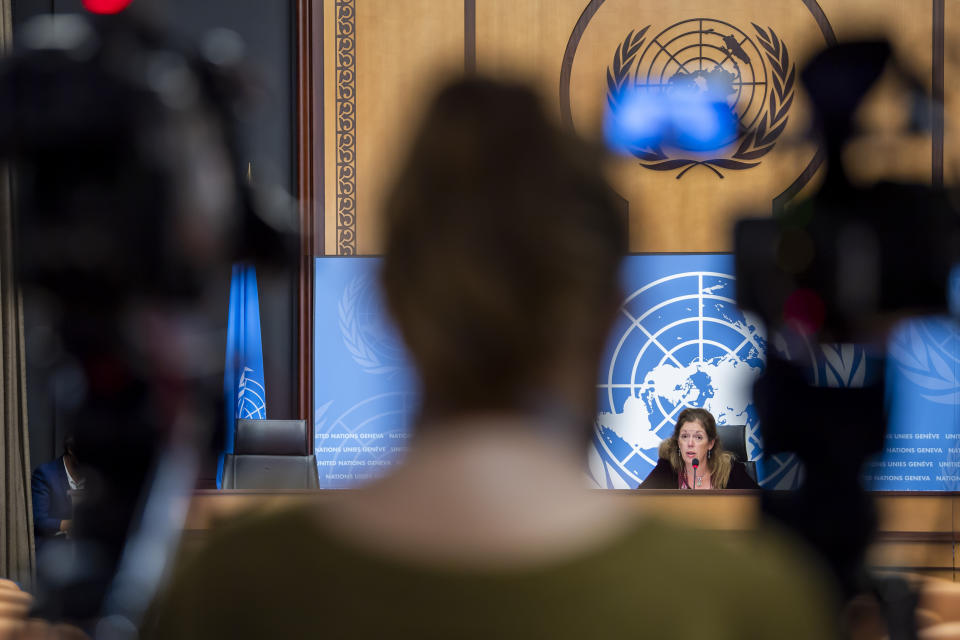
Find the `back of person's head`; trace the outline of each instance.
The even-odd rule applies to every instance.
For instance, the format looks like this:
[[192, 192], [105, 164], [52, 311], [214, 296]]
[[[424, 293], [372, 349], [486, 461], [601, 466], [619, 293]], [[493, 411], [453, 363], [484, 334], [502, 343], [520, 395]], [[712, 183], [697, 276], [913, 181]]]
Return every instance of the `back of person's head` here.
[[619, 296], [617, 272], [627, 248], [626, 219], [602, 174], [600, 151], [559, 130], [549, 119], [534, 94], [521, 86], [470, 78], [444, 88], [431, 104], [385, 207], [385, 257], [382, 276], [388, 303], [423, 379], [426, 411], [452, 411], [519, 408], [552, 391], [549, 381], [556, 371], [575, 362], [585, 369], [589, 386]]

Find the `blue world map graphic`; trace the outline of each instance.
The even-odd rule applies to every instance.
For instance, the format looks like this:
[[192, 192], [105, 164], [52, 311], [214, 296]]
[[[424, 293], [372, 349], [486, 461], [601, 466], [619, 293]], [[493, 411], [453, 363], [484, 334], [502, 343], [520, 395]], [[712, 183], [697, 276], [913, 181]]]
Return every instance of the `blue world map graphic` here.
[[635, 488], [656, 464], [659, 443], [671, 435], [677, 414], [686, 407], [704, 407], [722, 424], [746, 425], [748, 457], [755, 460], [763, 458], [758, 431], [759, 423], [751, 395], [753, 383], [763, 370], [767, 346], [763, 329], [735, 306], [731, 255], [692, 255], [632, 256], [626, 260], [622, 281], [627, 294], [614, 327], [598, 385], [599, 412], [589, 460], [590, 477], [600, 488]]
[[[671, 434], [677, 413], [686, 406], [707, 407], [721, 424], [746, 425], [748, 458], [756, 461], [761, 485], [767, 488], [795, 488], [802, 480], [802, 471], [793, 455], [764, 455], [760, 434], [761, 428], [751, 395], [753, 383], [762, 372], [770, 349], [806, 367], [811, 385], [855, 388], [871, 375], [871, 360], [859, 345], [788, 344], [779, 336], [768, 337], [760, 324], [736, 307], [732, 257], [729, 253], [628, 256], [622, 272], [624, 299], [597, 374], [598, 412], [585, 466], [589, 482], [599, 488], [634, 489], [656, 464], [658, 443]], [[418, 381], [387, 314], [376, 284], [379, 258], [317, 258], [315, 275], [314, 434], [321, 488], [351, 488], [381, 476], [403, 459], [419, 404]], [[886, 452], [867, 465], [863, 477], [867, 488], [889, 490], [958, 490], [960, 483], [960, 332], [953, 320], [928, 318], [905, 323], [891, 336], [887, 360], [890, 418]]]

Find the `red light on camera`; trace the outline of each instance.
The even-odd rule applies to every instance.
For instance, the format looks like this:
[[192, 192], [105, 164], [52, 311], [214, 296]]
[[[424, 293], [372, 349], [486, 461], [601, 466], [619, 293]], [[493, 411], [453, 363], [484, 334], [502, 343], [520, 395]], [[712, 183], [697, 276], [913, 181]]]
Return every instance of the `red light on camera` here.
[[133, 0], [83, 0], [83, 6], [90, 12], [98, 14], [116, 14], [124, 10], [131, 4]]

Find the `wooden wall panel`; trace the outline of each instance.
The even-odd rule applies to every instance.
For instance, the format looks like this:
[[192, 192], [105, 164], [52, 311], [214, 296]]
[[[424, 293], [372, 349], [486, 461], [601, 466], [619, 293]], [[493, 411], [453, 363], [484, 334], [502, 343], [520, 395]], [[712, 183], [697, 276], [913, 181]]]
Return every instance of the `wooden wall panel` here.
[[[643, 168], [635, 158], [626, 158], [616, 169], [616, 186], [630, 206], [631, 248], [640, 252], [703, 252], [731, 250], [731, 223], [744, 213], [770, 214], [773, 200], [795, 182], [813, 158], [816, 148], [799, 142], [807, 127], [807, 110], [802, 94], [797, 93], [786, 117], [786, 125], [772, 151], [761, 159], [758, 166], [742, 170], [713, 169], [698, 165], [684, 173], [682, 169], [658, 171]], [[784, 47], [788, 65], [784, 76], [827, 41], [814, 16], [802, 2], [732, 2], [721, 5], [707, 1], [671, 2], [666, 0], [638, 3], [607, 0], [597, 11], [584, 32], [572, 64], [570, 97], [573, 126], [583, 133], [597, 133], [606, 97], [607, 70], [613, 71], [616, 51], [630, 31], [649, 27], [643, 47], [659, 47], [666, 53], [677, 53], [669, 39], [677, 35], [678, 28], [661, 33], [681, 21], [699, 18], [707, 19], [686, 28], [700, 30], [713, 29], [743, 42], [743, 33], [757, 41], [754, 23], [766, 30], [772, 29]], [[762, 54], [745, 44], [752, 66], [756, 68], [755, 82], [766, 82], [770, 87], [772, 70]], [[713, 152], [710, 157], [730, 158], [737, 148], [737, 144]], [[694, 154], [666, 151], [670, 159], [695, 158]], [[646, 75], [650, 57], [643, 53], [638, 64]], [[666, 78], [680, 67], [665, 65]], [[768, 111], [768, 101], [763, 100], [762, 112]]]
[[929, 532], [960, 531], [960, 522], [954, 524], [953, 513], [954, 498], [940, 494], [932, 494], [926, 495], [922, 492], [904, 495], [877, 495], [876, 500], [877, 513], [881, 529], [888, 532]]
[[[930, 129], [907, 132], [913, 102], [903, 82], [888, 70], [869, 94], [860, 114], [859, 123], [869, 135], [864, 135], [848, 149], [846, 163], [852, 179], [867, 182], [883, 178], [916, 182], [930, 183], [932, 178], [931, 152], [932, 138]], [[932, 90], [931, 73], [933, 65], [933, 2], [921, 0], [822, 0], [820, 4], [834, 25], [839, 40], [885, 38], [890, 40], [897, 58], [907, 71], [920, 81], [927, 91]]]
[[[379, 204], [412, 129], [417, 123], [422, 102], [433, 93], [437, 85], [464, 68], [464, 6], [462, 2], [427, 0], [326, 0], [325, 5], [325, 42], [327, 89], [324, 99], [329, 117], [325, 123], [326, 138], [330, 143], [325, 150], [327, 191], [325, 195], [326, 211], [335, 213], [326, 217], [325, 244], [328, 254], [375, 253], [379, 251]], [[345, 161], [352, 161], [355, 216], [352, 227], [337, 218], [345, 209], [337, 190], [344, 180], [342, 173]], [[351, 39], [346, 32], [352, 33], [354, 77], [350, 83], [337, 82], [343, 75]], [[349, 115], [346, 111], [353, 110], [352, 121], [355, 137], [353, 146], [341, 144]], [[352, 103], [343, 102], [347, 84], [353, 88]], [[346, 225], [354, 232], [344, 239], [342, 231]], [[352, 10], [352, 20], [346, 19], [347, 9]]]
[[[377, 253], [380, 249], [378, 206], [423, 103], [439, 82], [473, 64], [480, 73], [526, 80], [540, 91], [550, 112], [586, 136], [598, 135], [607, 94], [608, 72], [614, 71], [616, 52], [628, 34], [646, 28], [642, 47], [650, 47], [650, 58], [635, 57], [625, 65], [634, 77], [646, 76], [653, 54], [673, 55], [670, 27], [681, 24], [739, 38], [751, 55], [748, 66], [756, 67], [753, 81], [769, 87], [801, 68], [810, 55], [832, 40], [889, 34], [906, 67], [928, 88], [935, 87], [935, 24], [942, 13], [946, 36], [946, 78], [950, 78], [960, 54], [953, 52], [950, 35], [957, 22], [957, 5], [939, 0], [733, 0], [723, 4], [708, 0], [443, 0], [324, 0], [324, 178], [324, 246], [326, 254]], [[731, 223], [745, 213], [764, 215], [817, 187], [817, 147], [805, 138], [810, 126], [808, 102], [797, 83], [772, 150], [747, 169], [700, 164], [668, 170], [647, 169], [632, 155], [612, 163], [611, 176], [630, 213], [631, 250], [639, 252], [706, 252], [731, 250]], [[850, 152], [860, 178], [883, 176], [922, 181], [935, 180], [938, 137], [928, 129], [906, 134], [902, 131], [913, 105], [905, 96], [902, 83], [890, 75], [875, 91], [863, 120], [877, 134], [860, 141]], [[344, 104], [340, 79], [345, 56], [352, 60], [352, 146], [343, 149]], [[757, 27], [775, 35], [788, 65], [777, 75], [761, 45]], [[951, 83], [947, 83], [947, 150], [940, 170], [949, 176], [960, 173], [960, 165], [950, 156], [954, 101]], [[738, 142], [710, 154], [725, 162], [737, 157]], [[756, 117], [773, 116], [768, 102], [758, 101], [750, 106]], [[692, 154], [667, 149], [667, 160], [682, 160]], [[682, 67], [667, 63], [665, 79]], [[786, 103], [788, 92], [774, 105], [777, 110]], [[344, 12], [352, 14], [344, 31]]]
[[[897, 541], [884, 540], [871, 547], [867, 561], [869, 566], [880, 568], [915, 569], [922, 568], [926, 570], [937, 571], [943, 574], [952, 573], [954, 569], [953, 546], [950, 542], [931, 542]], [[946, 574], [939, 577], [947, 577]]]
[[960, 71], [960, 5], [955, 1], [944, 2], [940, 0], [939, 4], [944, 7], [944, 21], [945, 29], [943, 82], [944, 102], [944, 156], [943, 173], [945, 182], [952, 185], [960, 184], [960, 84], [956, 80]]
[[477, 47], [478, 69], [483, 74], [526, 82], [535, 87], [542, 96], [546, 107], [559, 118], [560, 112], [558, 93], [563, 57], [571, 32], [587, 3], [582, 0], [531, 0], [524, 2], [513, 0], [477, 0]]

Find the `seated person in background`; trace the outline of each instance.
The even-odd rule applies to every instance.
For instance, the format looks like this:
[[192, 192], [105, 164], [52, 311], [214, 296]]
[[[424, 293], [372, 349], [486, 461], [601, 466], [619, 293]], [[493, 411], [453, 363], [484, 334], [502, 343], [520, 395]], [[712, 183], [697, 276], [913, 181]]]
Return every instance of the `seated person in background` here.
[[67, 436], [64, 441], [64, 454], [56, 459], [39, 466], [33, 471], [31, 482], [34, 525], [34, 532], [38, 550], [44, 541], [59, 536], [67, 535], [71, 527], [73, 515], [73, 503], [69, 492], [81, 489], [84, 481], [80, 474], [78, 460], [74, 452], [73, 437]]
[[833, 638], [830, 598], [812, 565], [780, 541], [765, 539], [737, 552], [700, 533], [682, 531], [636, 515], [617, 495], [586, 488], [582, 469], [596, 410], [595, 377], [601, 353], [622, 296], [616, 281], [627, 246], [626, 218], [602, 175], [600, 153], [552, 125], [534, 94], [520, 87], [473, 78], [444, 89], [428, 111], [386, 205], [382, 279], [387, 302], [421, 377], [422, 400], [409, 455], [390, 476], [315, 506], [251, 517], [209, 537], [207, 546], [180, 567], [144, 625], [143, 637], [211, 640], [245, 638], [704, 638]]
[[647, 489], [759, 489], [758, 485], [748, 475], [742, 463], [738, 462], [731, 453], [723, 450], [717, 431], [715, 419], [709, 411], [699, 408], [687, 408], [680, 413], [672, 436], [660, 443], [658, 463], [638, 488]]

